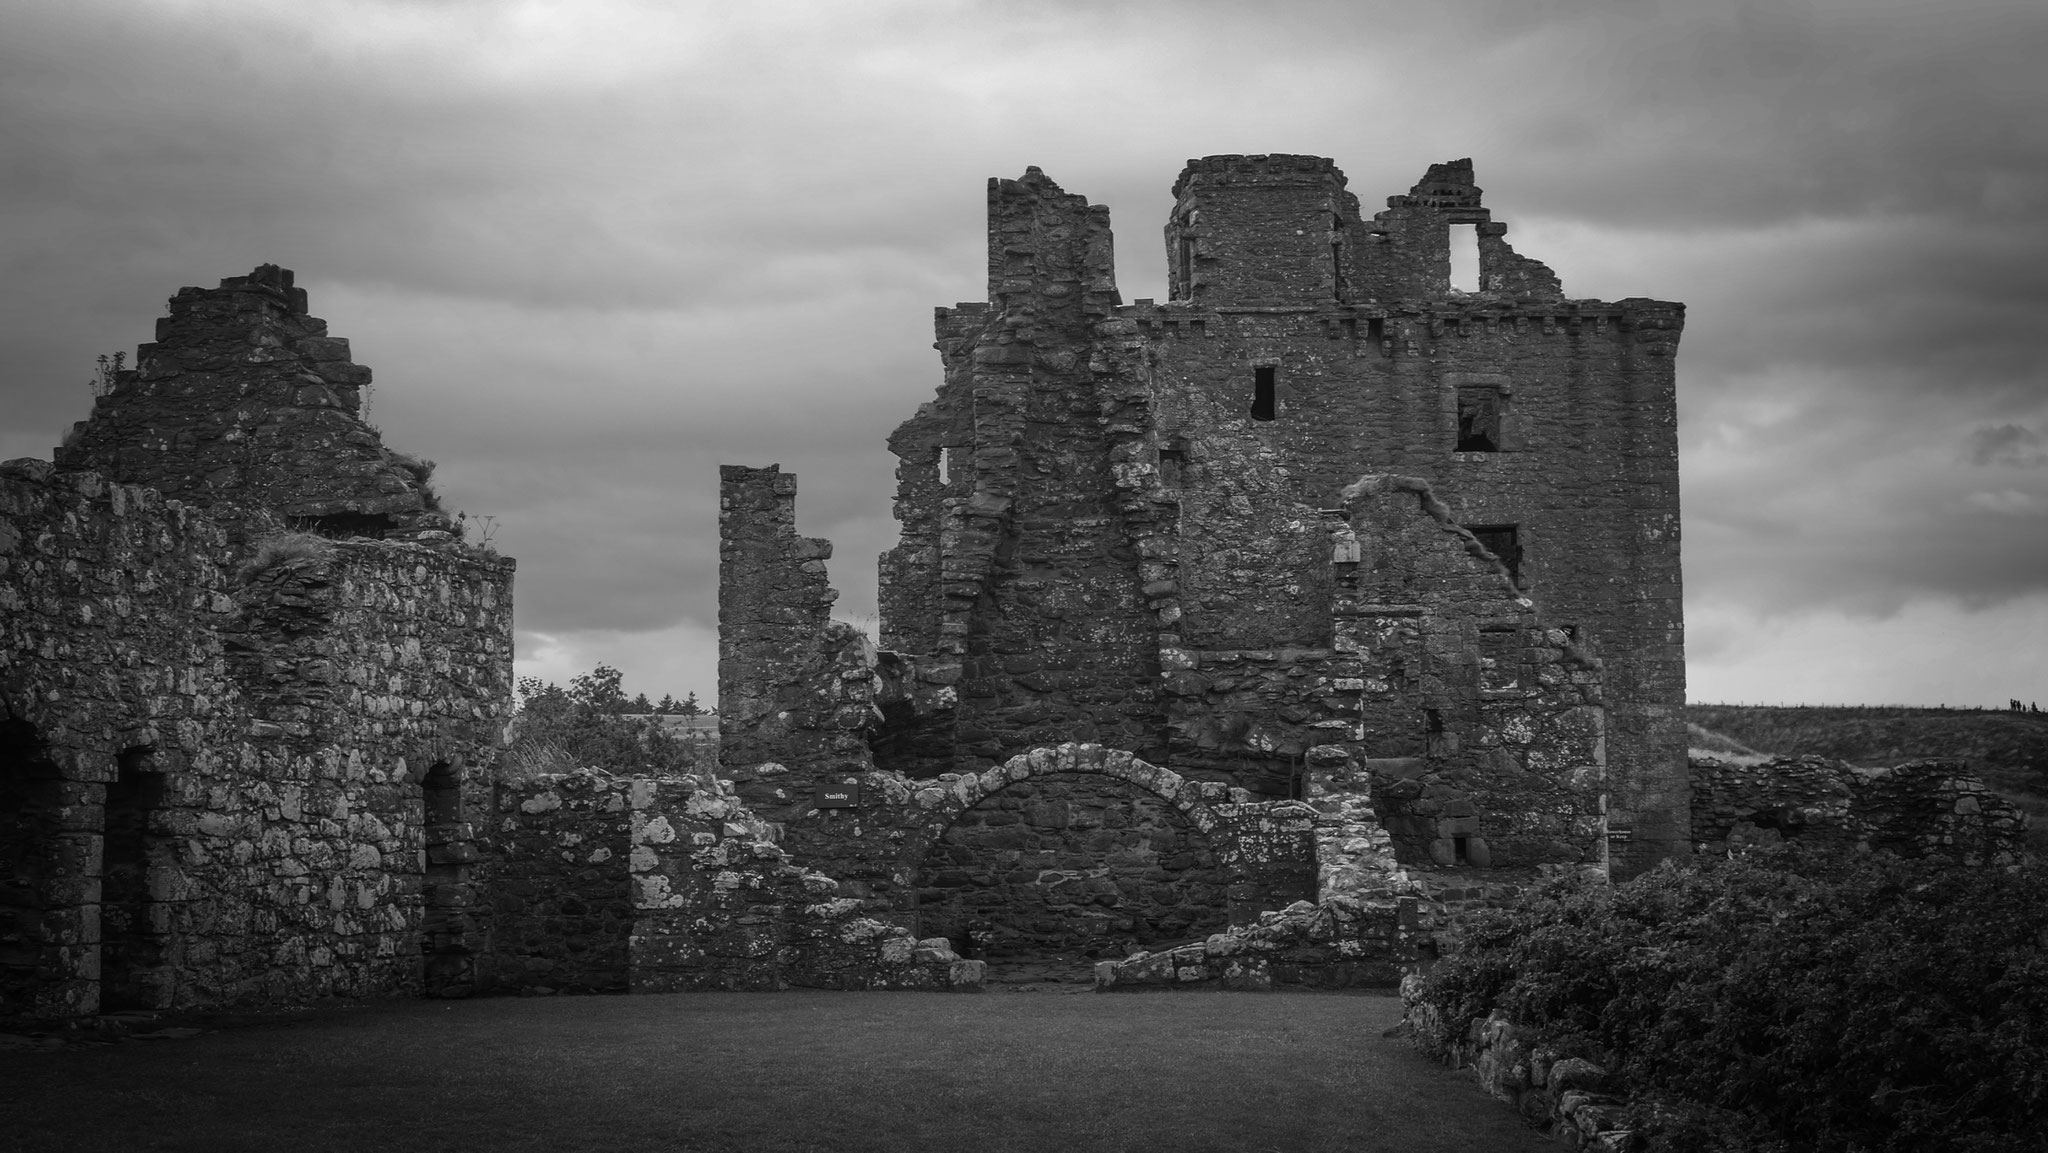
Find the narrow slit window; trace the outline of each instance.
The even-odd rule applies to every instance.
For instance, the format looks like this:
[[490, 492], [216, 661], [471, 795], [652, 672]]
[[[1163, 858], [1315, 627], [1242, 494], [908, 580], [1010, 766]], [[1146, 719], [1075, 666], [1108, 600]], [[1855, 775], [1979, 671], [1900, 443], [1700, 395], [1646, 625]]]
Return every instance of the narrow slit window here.
[[1450, 274], [1449, 286], [1453, 292], [1476, 293], [1480, 288], [1480, 274], [1477, 229], [1476, 224], [1451, 224], [1449, 228]]
[[1253, 420], [1270, 421], [1276, 418], [1276, 383], [1277, 367], [1270, 365], [1255, 366], [1255, 386], [1250, 415]]
[[942, 486], [950, 484], [950, 448], [942, 447], [938, 451], [937, 464], [938, 481]]

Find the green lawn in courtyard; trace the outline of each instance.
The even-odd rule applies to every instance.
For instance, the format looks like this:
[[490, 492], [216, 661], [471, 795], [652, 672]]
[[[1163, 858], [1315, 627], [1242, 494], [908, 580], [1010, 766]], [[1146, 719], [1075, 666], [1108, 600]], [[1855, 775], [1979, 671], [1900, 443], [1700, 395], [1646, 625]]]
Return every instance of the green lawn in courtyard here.
[[966, 1153], [1138, 1150], [1231, 1151], [1395, 1150], [1410, 1153], [1555, 1149], [1462, 1074], [1441, 1069], [1383, 1032], [1398, 1021], [1399, 1002], [1384, 996], [1290, 994], [973, 995], [801, 992], [398, 1002], [308, 1013], [281, 1022], [237, 1025], [189, 1038], [0, 1052], [0, 1150], [570, 1151], [707, 1150], [955, 1150]]

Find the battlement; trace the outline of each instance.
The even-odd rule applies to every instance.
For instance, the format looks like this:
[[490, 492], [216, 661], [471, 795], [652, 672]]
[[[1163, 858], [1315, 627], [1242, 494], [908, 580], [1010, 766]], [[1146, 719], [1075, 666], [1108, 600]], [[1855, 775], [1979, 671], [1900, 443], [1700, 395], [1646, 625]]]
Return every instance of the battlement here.
[[1346, 185], [1346, 177], [1330, 158], [1297, 154], [1228, 154], [1189, 159], [1171, 191], [1177, 199], [1195, 185], [1250, 185], [1270, 187], [1333, 185], [1340, 190]]

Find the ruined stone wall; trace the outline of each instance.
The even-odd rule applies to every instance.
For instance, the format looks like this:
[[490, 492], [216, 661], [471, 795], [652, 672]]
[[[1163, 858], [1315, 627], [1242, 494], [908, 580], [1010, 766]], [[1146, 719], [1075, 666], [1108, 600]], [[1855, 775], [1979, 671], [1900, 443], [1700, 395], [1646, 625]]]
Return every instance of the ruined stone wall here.
[[[1097, 740], [1143, 752], [1156, 747], [1156, 650], [1131, 511], [1120, 498], [1111, 444], [1120, 431], [1109, 423], [1086, 348], [1091, 332], [1116, 303], [1106, 210], [1064, 192], [1034, 169], [1021, 180], [990, 182], [991, 304], [941, 312], [938, 323], [947, 380], [939, 395], [891, 438], [900, 461], [898, 509], [907, 528], [903, 544], [882, 558], [883, 645], [918, 653], [929, 677], [950, 679], [952, 764], [905, 765], [912, 772], [986, 766], [1024, 749], [1075, 739]], [[942, 449], [948, 461], [946, 484], [937, 478]]]
[[920, 939], [902, 925], [869, 914], [872, 902], [842, 892], [838, 879], [804, 863], [777, 844], [780, 828], [756, 816], [727, 781], [711, 778], [636, 779], [630, 786], [632, 850], [628, 860], [636, 918], [631, 944], [631, 989], [636, 992], [711, 990], [770, 990], [786, 988], [980, 990], [985, 970], [981, 961], [961, 959], [942, 939]]
[[[0, 884], [0, 1011], [62, 1017], [113, 1007], [188, 1007], [418, 991], [426, 980], [453, 991], [473, 983], [473, 951], [484, 930], [466, 874], [475, 852], [467, 843], [510, 693], [510, 561], [393, 541], [334, 542], [265, 559], [212, 517], [152, 491], [20, 460], [0, 469], [0, 709], [6, 728], [0, 789], [28, 803], [10, 810], [1, 857], [13, 874]], [[264, 522], [257, 509], [241, 514], [242, 528]]]
[[[122, 373], [55, 454], [56, 466], [65, 471], [94, 471], [116, 482], [148, 486], [195, 505], [270, 508], [294, 525], [332, 534], [447, 542], [453, 529], [426, 483], [432, 463], [386, 450], [377, 431], [361, 418], [371, 370], [352, 362], [348, 340], [329, 336], [326, 321], [309, 315], [307, 297], [289, 270], [263, 264], [247, 276], [226, 278], [217, 289], [183, 288], [170, 301], [170, 314], [157, 322], [157, 341], [139, 346], [134, 369]], [[231, 507], [220, 513], [234, 528]]]
[[[1683, 672], [1675, 442], [1666, 314], [1646, 303], [1542, 306], [1497, 301], [1379, 316], [1252, 313], [1198, 317], [1142, 307], [1124, 310], [1154, 341], [1161, 472], [1178, 491], [1178, 585], [1183, 635], [1233, 647], [1325, 645], [1314, 556], [1328, 548], [1327, 510], [1359, 471], [1391, 471], [1431, 480], [1464, 526], [1513, 526], [1519, 550], [1516, 579], [1559, 627], [1590, 625], [1605, 663], [1616, 828], [1633, 834], [1630, 861], [1682, 848], [1683, 766]], [[1457, 452], [1459, 393], [1504, 396], [1504, 452]], [[1276, 364], [1277, 413], [1271, 422], [1250, 419], [1259, 363]]]
[[1345, 491], [1361, 556], [1341, 584], [1340, 648], [1357, 654], [1364, 666], [1361, 746], [1374, 777], [1373, 797], [1403, 863], [1527, 868], [1545, 865], [1606, 865], [1607, 778], [1601, 668], [1563, 630], [1551, 627], [1508, 578], [1501, 563], [1451, 519], [1451, 510], [1419, 478], [1366, 476]]
[[1337, 301], [1348, 295], [1359, 215], [1358, 200], [1345, 190], [1345, 177], [1328, 158], [1276, 154], [1271, 156], [1216, 156], [1189, 161], [1173, 188], [1176, 205], [1165, 231], [1172, 298], [1196, 304], [1280, 305]]
[[1752, 764], [1695, 756], [1691, 761], [1693, 781], [1692, 832], [1701, 852], [1717, 854], [1756, 845], [1789, 841], [1854, 850], [1879, 850], [1910, 858], [1939, 857], [1970, 866], [2018, 864], [2026, 854], [2027, 815], [1968, 774], [1968, 765], [1959, 761], [1918, 761], [1882, 769], [1863, 769], [1818, 757], [1783, 757]]
[[870, 762], [863, 733], [874, 721], [872, 656], [859, 636], [829, 619], [836, 594], [827, 581], [825, 560], [832, 554], [829, 542], [795, 534], [795, 477], [772, 466], [763, 470], [727, 465], [721, 469], [720, 665], [721, 763], [727, 775], [748, 783], [773, 776], [774, 782], [743, 790], [752, 802], [773, 803], [778, 787], [803, 792], [831, 773], [864, 770]]
[[1043, 779], [1015, 785], [963, 812], [929, 851], [919, 879], [920, 932], [965, 943], [974, 935], [973, 955], [997, 958], [1014, 955], [1123, 956], [1140, 946], [1204, 936], [1227, 925], [1226, 892], [1229, 881], [1208, 838], [1160, 798], [1112, 781]]
[[625, 992], [629, 983], [629, 947], [636, 919], [629, 870], [633, 827], [632, 780], [591, 768], [496, 784], [479, 836], [483, 853], [475, 883], [487, 902], [490, 930], [487, 960], [490, 988], [497, 991], [542, 992]]
[[[1550, 270], [1513, 252], [1482, 202], [1468, 160], [1439, 165], [1371, 222], [1362, 220], [1333, 165], [1316, 157], [1230, 156], [1190, 162], [1166, 236], [1176, 301], [1115, 306], [1107, 267], [1087, 262], [1107, 219], [1037, 174], [991, 186], [991, 304], [940, 309], [937, 330], [947, 382], [895, 436], [904, 545], [883, 558], [883, 645], [909, 654], [930, 684], [904, 693], [930, 703], [957, 685], [958, 701], [896, 709], [883, 763], [920, 775], [988, 763], [1014, 748], [1043, 743], [1057, 726], [1282, 797], [1326, 716], [1281, 688], [1288, 680], [1353, 680], [1333, 650], [1336, 573], [1328, 563], [1341, 489], [1364, 471], [1419, 477], [1437, 487], [1457, 524], [1479, 529], [1502, 550], [1518, 589], [1543, 603], [1547, 622], [1602, 659], [1610, 829], [1624, 873], [1686, 848], [1682, 631], [1673, 361], [1684, 309], [1664, 301], [1567, 301]], [[1448, 229], [1465, 223], [1477, 229], [1481, 290], [1455, 294], [1448, 286]], [[1216, 691], [1200, 668], [1211, 653], [1260, 668]], [[1263, 723], [1267, 748], [1248, 746], [1241, 733]], [[972, 648], [955, 681], [948, 657]]]

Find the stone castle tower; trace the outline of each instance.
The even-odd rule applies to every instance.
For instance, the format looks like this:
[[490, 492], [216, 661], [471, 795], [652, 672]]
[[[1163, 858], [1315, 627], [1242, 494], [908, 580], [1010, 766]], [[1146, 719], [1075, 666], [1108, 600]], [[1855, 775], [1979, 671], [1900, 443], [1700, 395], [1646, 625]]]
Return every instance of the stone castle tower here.
[[[1559, 817], [1551, 852], [1525, 827], [1506, 865], [1568, 859], [1590, 833], [1624, 874], [1685, 850], [1688, 824], [1674, 359], [1685, 310], [1676, 302], [1568, 300], [1551, 269], [1510, 249], [1463, 160], [1440, 164], [1368, 219], [1328, 158], [1231, 154], [1188, 162], [1164, 237], [1173, 300], [1122, 302], [1115, 287], [1108, 213], [1038, 172], [989, 184], [989, 300], [936, 311], [945, 383], [894, 435], [902, 543], [881, 558], [882, 648], [909, 655], [915, 680], [885, 705], [875, 764], [914, 776], [975, 769], [1059, 740], [1095, 740], [1265, 798], [1291, 795], [1309, 748], [1347, 736], [1375, 774], [1375, 803], [1406, 860], [1466, 865], [1494, 807], [1514, 805], [1514, 781], [1546, 766], [1496, 731], [1513, 694], [1560, 675], [1521, 642], [1548, 635], [1585, 665], [1603, 709], [1605, 822], [1590, 831]], [[1347, 520], [1345, 488], [1366, 473], [1399, 479], [1441, 514], [1439, 527], [1503, 574], [1508, 608], [1444, 618], [1439, 580]], [[1477, 283], [1452, 286], [1452, 250], [1476, 250]], [[1358, 636], [1369, 617], [1386, 644]], [[1541, 625], [1512, 616], [1535, 605]]]

